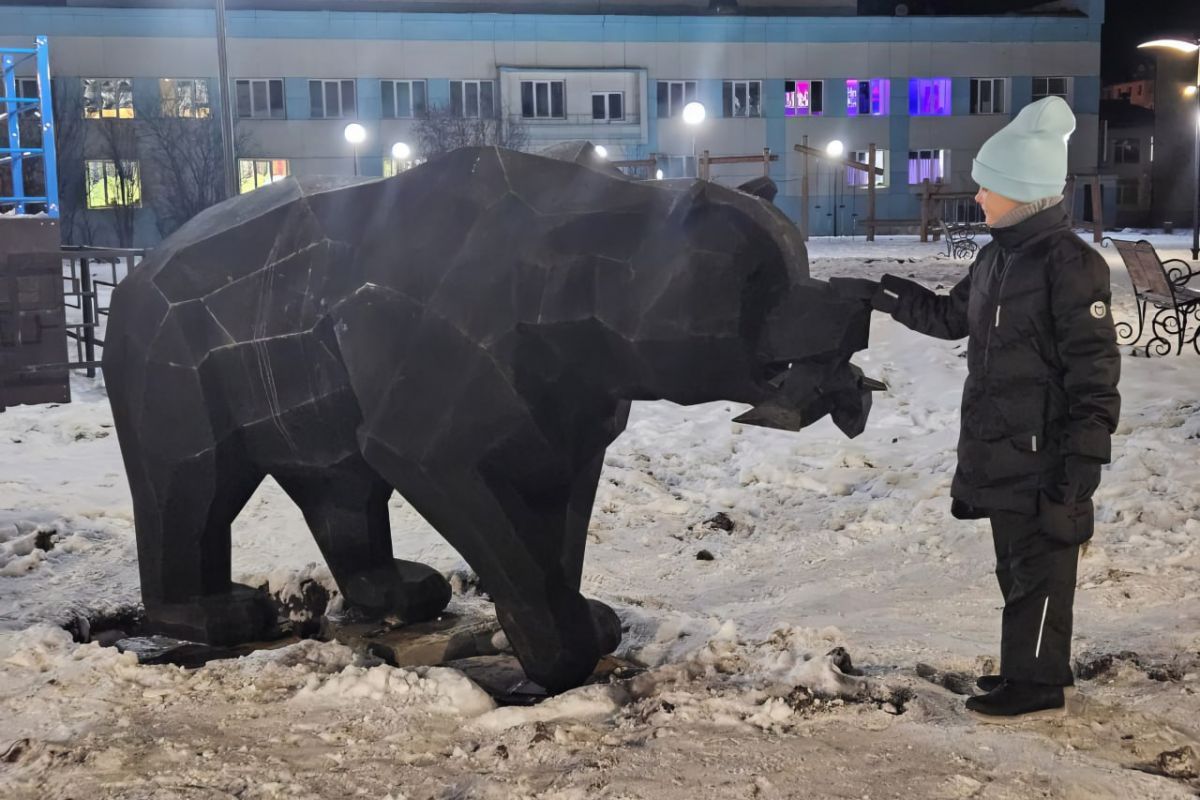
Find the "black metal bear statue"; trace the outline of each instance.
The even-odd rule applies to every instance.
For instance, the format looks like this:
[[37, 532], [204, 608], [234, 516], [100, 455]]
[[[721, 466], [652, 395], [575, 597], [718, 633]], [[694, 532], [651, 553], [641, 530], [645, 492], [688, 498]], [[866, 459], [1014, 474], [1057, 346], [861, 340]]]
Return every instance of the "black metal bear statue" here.
[[528, 676], [553, 692], [579, 685], [621, 639], [613, 610], [579, 593], [586, 534], [606, 447], [622, 432], [631, 401], [664, 399], [687, 405], [721, 399], [755, 405], [742, 421], [794, 430], [828, 413], [852, 436], [862, 428], [872, 387], [847, 360], [867, 344], [868, 306], [808, 277], [807, 254], [798, 230], [771, 204], [746, 192], [698, 181], [636, 182], [602, 167], [491, 148], [465, 148], [387, 180], [288, 179], [207, 209], [163, 242], [114, 292], [103, 366], [133, 499], [142, 594], [151, 627], [180, 637], [225, 644], [259, 638], [272, 620], [259, 594], [231, 582], [231, 523], [267, 474], [298, 504], [347, 603], [367, 614], [421, 621], [441, 613], [451, 595], [445, 579], [429, 566], [392, 559], [387, 501], [398, 490], [470, 563], [495, 601], [498, 617]]

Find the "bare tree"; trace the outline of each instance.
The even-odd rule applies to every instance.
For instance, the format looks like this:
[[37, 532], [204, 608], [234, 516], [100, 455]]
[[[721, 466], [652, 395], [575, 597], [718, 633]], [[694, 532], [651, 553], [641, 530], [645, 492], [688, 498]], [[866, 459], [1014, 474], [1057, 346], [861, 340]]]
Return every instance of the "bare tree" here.
[[515, 150], [523, 150], [528, 146], [529, 138], [525, 124], [518, 118], [506, 120], [500, 117], [464, 117], [453, 113], [449, 107], [443, 106], [431, 109], [415, 123], [413, 130], [417, 141], [417, 151], [427, 160], [462, 147], [493, 145]]
[[[93, 191], [97, 180], [103, 180], [107, 203], [106, 208], [111, 214], [111, 225], [119, 247], [133, 247], [136, 213], [142, 201], [142, 188], [137, 143], [137, 129], [128, 119], [87, 120], [84, 137], [84, 149], [86, 156], [97, 155], [104, 164], [104, 176], [86, 176], [85, 194]], [[93, 168], [85, 164], [85, 170]]]
[[[187, 117], [165, 113], [161, 107], [138, 108], [136, 117], [140, 122], [140, 134], [145, 186], [153, 200], [159, 234], [165, 237], [203, 210], [225, 199], [224, 162], [219, 117]], [[247, 152], [253, 149], [252, 136], [238, 128], [235, 132], [234, 152]]]
[[81, 93], [72, 90], [62, 81], [54, 81], [53, 98], [61, 233], [64, 244], [91, 245], [95, 239], [95, 221], [87, 206], [85, 163], [83, 157], [86, 132]]

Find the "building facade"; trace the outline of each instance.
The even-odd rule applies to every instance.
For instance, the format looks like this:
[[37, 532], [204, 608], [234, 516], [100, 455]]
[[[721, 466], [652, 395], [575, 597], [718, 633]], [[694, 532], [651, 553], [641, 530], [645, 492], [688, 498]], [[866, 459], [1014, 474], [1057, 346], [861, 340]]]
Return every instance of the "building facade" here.
[[[228, 12], [230, 92], [238, 123], [240, 181], [248, 189], [287, 174], [383, 175], [404, 167], [389, 156], [396, 141], [413, 147], [416, 119], [436, 108], [465, 119], [492, 116], [521, 125], [531, 149], [574, 138], [605, 145], [612, 159], [653, 159], [665, 175], [694, 174], [696, 151], [722, 155], [779, 154], [770, 171], [780, 187], [777, 205], [800, 220], [805, 159], [792, 148], [801, 143], [820, 148], [837, 139], [860, 162], [872, 143], [877, 150], [880, 219], [916, 220], [923, 178], [942, 183], [946, 193], [972, 193], [971, 160], [978, 147], [1027, 103], [1053, 93], [1067, 98], [1080, 123], [1070, 143], [1070, 169], [1094, 174], [1099, 158], [1100, 44], [1104, 0], [1057, 3], [1052, 14], [990, 16], [857, 16], [853, 1], [809, 2], [743, 4], [735, 13], [691, 13], [672, 3], [672, 13], [657, 13], [652, 3], [626, 13], [481, 13], [459, 3], [422, 4], [446, 10], [412, 12], [359, 2], [355, 11], [315, 10], [312, 4], [271, 3], [269, 11], [243, 2]], [[165, 114], [202, 116], [220, 113], [212, 10], [96, 2], [88, 6], [0, 4], [0, 43], [19, 44], [40, 33], [50, 36], [55, 90], [68, 114], [110, 130], [129, 125], [128, 158], [106, 158], [114, 149], [88, 144], [59, 158], [82, 164], [91, 239], [112, 244], [106, 219], [124, 213], [135, 244], [152, 244], [163, 229], [152, 183], [143, 184], [138, 127], [147, 107]], [[866, 212], [865, 177], [810, 160], [808, 219], [814, 235], [859, 231]], [[762, 173], [758, 165], [728, 165], [712, 168], [712, 179], [733, 184]], [[696, 126], [683, 122], [682, 106], [693, 99], [705, 105], [706, 119]], [[367, 139], [354, 149], [342, 135], [350, 120], [364, 125]], [[137, 192], [113, 191], [137, 178]]]

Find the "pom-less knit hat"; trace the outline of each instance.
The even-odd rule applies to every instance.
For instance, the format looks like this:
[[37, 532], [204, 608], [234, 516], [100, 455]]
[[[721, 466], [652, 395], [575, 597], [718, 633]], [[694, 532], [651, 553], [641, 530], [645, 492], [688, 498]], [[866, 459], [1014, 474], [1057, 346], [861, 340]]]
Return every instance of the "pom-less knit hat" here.
[[1029, 202], [1060, 194], [1064, 191], [1067, 171], [1067, 141], [1077, 124], [1069, 105], [1061, 97], [1051, 96], [1026, 106], [1011, 122], [984, 143], [974, 161], [971, 175], [974, 181], [987, 190], [1019, 202]]

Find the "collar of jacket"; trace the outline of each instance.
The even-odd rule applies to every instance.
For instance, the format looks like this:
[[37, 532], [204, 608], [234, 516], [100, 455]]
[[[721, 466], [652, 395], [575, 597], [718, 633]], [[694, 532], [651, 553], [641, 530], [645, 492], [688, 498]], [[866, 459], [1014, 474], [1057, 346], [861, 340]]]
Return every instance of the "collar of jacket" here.
[[1009, 227], [991, 229], [992, 238], [1005, 250], [1021, 250], [1057, 231], [1070, 229], [1068, 216], [1062, 203], [1058, 203], [1023, 220]]

